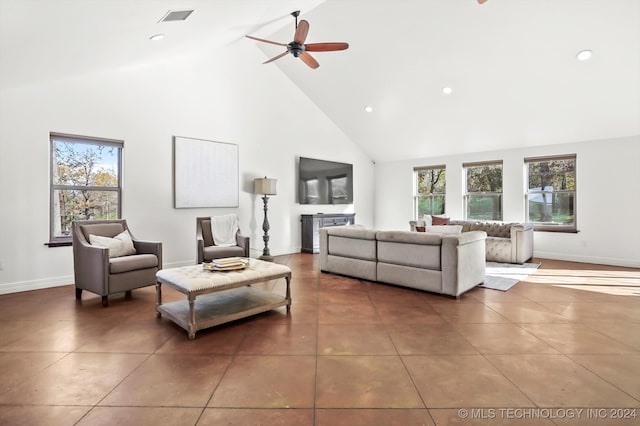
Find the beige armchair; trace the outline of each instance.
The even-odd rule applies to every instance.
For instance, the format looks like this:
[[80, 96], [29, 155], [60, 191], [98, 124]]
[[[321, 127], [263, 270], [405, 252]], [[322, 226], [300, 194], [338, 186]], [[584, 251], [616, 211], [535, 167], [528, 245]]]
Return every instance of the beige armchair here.
[[[162, 269], [162, 243], [136, 240], [128, 229], [126, 220], [90, 220], [86, 221], [74, 221], [72, 230], [75, 284], [76, 290], [76, 299], [81, 299], [82, 291], [86, 290], [102, 296], [102, 306], [108, 307], [108, 296], [116, 293], [125, 292], [128, 298], [131, 294], [131, 290], [156, 284], [156, 272]], [[124, 251], [117, 236], [124, 239], [124, 244], [130, 243]], [[129, 231], [130, 241], [126, 235], [121, 237], [124, 230]], [[95, 244], [90, 244], [93, 238]]]
[[211, 217], [196, 217], [197, 264], [215, 259], [227, 257], [250, 257], [250, 238], [246, 236], [241, 236], [239, 228], [236, 234], [236, 246], [217, 246], [215, 245], [211, 228]]

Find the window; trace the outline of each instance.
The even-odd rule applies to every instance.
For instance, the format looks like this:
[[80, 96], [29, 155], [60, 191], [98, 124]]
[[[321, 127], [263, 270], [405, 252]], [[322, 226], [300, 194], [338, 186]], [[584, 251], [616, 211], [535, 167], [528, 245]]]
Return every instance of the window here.
[[465, 219], [492, 220], [502, 220], [503, 165], [501, 161], [494, 161], [490, 162], [468, 163], [463, 164], [465, 172], [466, 191], [464, 196], [465, 214]]
[[414, 168], [414, 218], [417, 219], [426, 214], [429, 215], [444, 214], [445, 210], [446, 182], [446, 165], [437, 165], [439, 166], [420, 167]]
[[346, 202], [348, 199], [348, 192], [347, 188], [348, 180], [346, 175], [341, 175], [337, 176], [327, 177], [329, 184], [329, 199], [331, 204], [337, 204]]
[[121, 162], [123, 142], [103, 139], [74, 136], [50, 133], [51, 146], [50, 237], [49, 245], [68, 245], [71, 241], [71, 228], [73, 220], [104, 219], [116, 219], [121, 217]]
[[319, 194], [319, 180], [316, 178], [312, 178], [304, 181], [303, 192], [303, 198], [306, 204], [318, 204], [320, 199]]
[[536, 230], [572, 232], [576, 232], [576, 154], [564, 156], [525, 158], [528, 187], [526, 194], [526, 209], [527, 221], [534, 224]]

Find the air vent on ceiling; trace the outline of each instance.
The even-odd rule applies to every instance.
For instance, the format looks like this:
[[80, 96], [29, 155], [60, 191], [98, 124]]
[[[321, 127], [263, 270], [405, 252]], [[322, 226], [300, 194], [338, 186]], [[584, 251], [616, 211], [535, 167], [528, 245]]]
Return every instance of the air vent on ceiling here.
[[184, 21], [190, 16], [190, 14], [195, 10], [169, 10], [163, 17], [159, 22]]

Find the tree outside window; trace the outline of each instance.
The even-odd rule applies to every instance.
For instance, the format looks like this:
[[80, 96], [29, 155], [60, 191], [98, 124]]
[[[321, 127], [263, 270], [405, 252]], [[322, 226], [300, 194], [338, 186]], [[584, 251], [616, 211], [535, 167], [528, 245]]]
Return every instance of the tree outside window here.
[[414, 218], [418, 219], [425, 215], [437, 215], [445, 213], [446, 183], [446, 166], [442, 165], [437, 166], [419, 167], [414, 169]]
[[463, 165], [465, 172], [466, 181], [465, 206], [466, 219], [487, 220], [502, 220], [503, 166], [502, 161], [494, 162], [468, 163]]
[[524, 160], [528, 177], [528, 189], [526, 195], [527, 221], [534, 224], [536, 230], [550, 230], [572, 232], [576, 232], [576, 155], [535, 158], [528, 158]]
[[116, 219], [121, 217], [121, 158], [123, 143], [119, 141], [55, 134], [51, 133], [50, 137], [51, 145], [51, 209], [50, 244], [71, 242], [72, 222], [76, 220], [103, 219]]

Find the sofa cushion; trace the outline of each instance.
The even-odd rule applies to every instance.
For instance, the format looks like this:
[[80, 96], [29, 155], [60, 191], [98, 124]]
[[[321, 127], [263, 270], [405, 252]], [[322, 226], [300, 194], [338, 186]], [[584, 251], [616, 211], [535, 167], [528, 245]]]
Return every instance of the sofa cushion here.
[[154, 268], [158, 266], [158, 257], [152, 254], [136, 254], [138, 255], [133, 255], [109, 259], [109, 272], [112, 274], [117, 274], [137, 270], [150, 268]]
[[448, 225], [450, 221], [450, 219], [449, 217], [439, 216], [434, 215], [433, 217], [432, 215], [432, 225]]
[[328, 255], [327, 260], [326, 270], [336, 273], [354, 277], [356, 277], [372, 281], [376, 281], [377, 278], [376, 273], [376, 268], [377, 262], [359, 259]]
[[334, 256], [339, 256], [349, 258], [376, 261], [376, 243], [375, 239], [355, 238], [345, 237], [333, 235], [328, 235], [328, 254]]
[[424, 214], [421, 220], [417, 220], [422, 222], [422, 226], [431, 226], [432, 224], [432, 216], [428, 214]]
[[414, 244], [403, 242], [378, 241], [378, 262], [426, 269], [437, 270], [441, 270], [441, 251], [440, 244]]
[[124, 231], [125, 229], [122, 223], [116, 222], [110, 223], [92, 223], [80, 225], [80, 228], [84, 237], [88, 241], [91, 234], [101, 236], [111, 237], [112, 238]]
[[232, 257], [244, 257], [245, 253], [244, 248], [239, 246], [233, 246], [229, 247], [225, 246], [219, 246], [211, 245], [203, 248], [203, 256], [204, 260], [208, 261], [219, 258]]
[[90, 234], [89, 239], [90, 244], [98, 247], [109, 248], [109, 257], [112, 258], [136, 254], [136, 250], [133, 243], [131, 236], [126, 229], [119, 234], [112, 238], [98, 235]]
[[442, 272], [438, 270], [432, 270], [421, 268], [417, 268], [384, 263], [381, 262], [377, 264], [377, 277], [378, 281], [401, 286], [438, 293], [442, 293]]
[[462, 225], [436, 225], [432, 226], [426, 226], [424, 230], [426, 232], [442, 234], [458, 234], [462, 233]]

